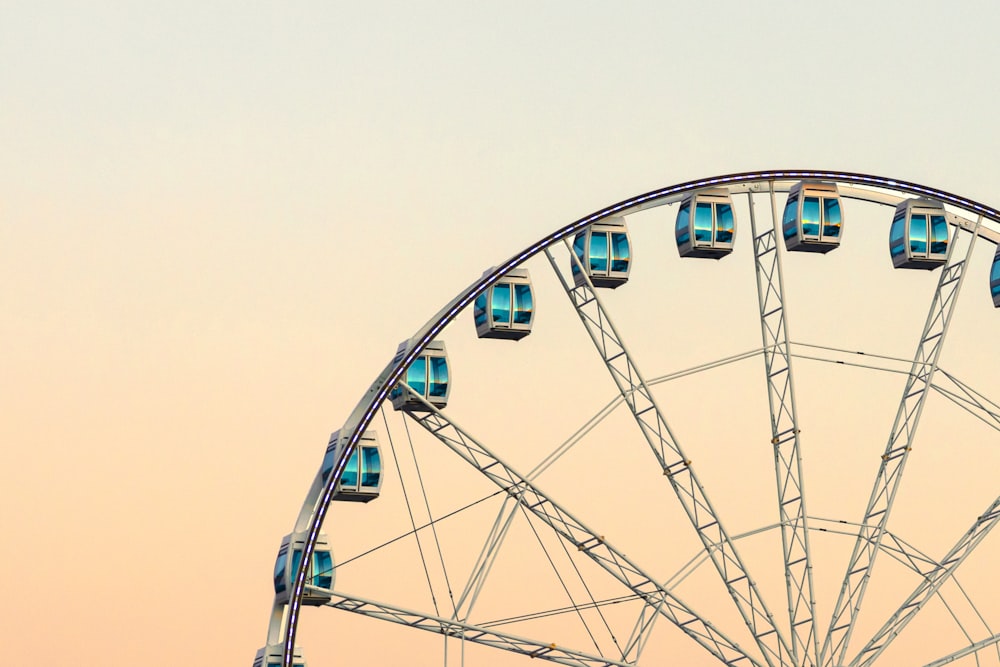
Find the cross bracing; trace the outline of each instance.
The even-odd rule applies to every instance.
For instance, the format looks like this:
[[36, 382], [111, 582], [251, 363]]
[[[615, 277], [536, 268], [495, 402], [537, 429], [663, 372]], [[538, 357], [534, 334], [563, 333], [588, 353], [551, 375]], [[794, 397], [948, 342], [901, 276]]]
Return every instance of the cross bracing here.
[[[996, 211], [972, 201], [913, 184], [861, 175], [830, 172], [789, 171], [785, 172], [764, 172], [706, 179], [656, 191], [608, 208], [561, 230], [543, 243], [518, 255], [518, 261], [523, 261], [528, 255], [540, 253], [557, 242], [571, 237], [575, 232], [603, 216], [614, 214], [619, 215], [677, 201], [686, 189], [704, 187], [728, 187], [733, 194], [740, 192], [761, 192], [773, 181], [775, 192], [786, 192], [791, 179], [817, 178], [835, 180], [842, 183], [842, 194], [847, 198], [891, 205], [900, 197], [895, 193], [876, 190], [881, 187], [901, 193], [906, 196], [915, 194], [924, 197], [941, 199], [949, 206], [957, 207], [981, 220], [975, 223], [958, 218], [953, 210], [948, 212], [948, 220], [956, 229], [973, 232], [972, 236], [986, 238], [994, 242], [999, 237], [996, 229], [997, 217]], [[926, 358], [912, 363], [911, 371], [901, 371], [909, 380], [915, 377], [924, 386], [920, 387], [920, 406], [915, 412], [909, 409], [907, 418], [913, 430], [902, 429], [905, 437], [912, 440], [926, 397], [932, 393], [944, 397], [995, 429], [1000, 425], [997, 406], [989, 398], [940, 369], [936, 359]], [[467, 305], [482, 286], [490, 283], [492, 277], [503, 274], [505, 265], [498, 265], [494, 273], [489, 273], [454, 300], [435, 318], [413, 336], [407, 349], [380, 376], [362, 402], [348, 420], [349, 431], [356, 433], [363, 431], [371, 419], [371, 408], [378, 405], [382, 390], [395, 384], [399, 377], [399, 373], [420, 350], [424, 343], [440, 333], [444, 325]], [[299, 523], [308, 535], [306, 558], [315, 532], [322, 524], [329, 506], [329, 489], [339, 476], [343, 468], [339, 463], [331, 476], [311, 489]], [[790, 627], [783, 627], [783, 621], [773, 621], [776, 637], [780, 631], [788, 634], [788, 641], [778, 652], [780, 664], [805, 664], [808, 654], [802, 648], [810, 642], [808, 636], [796, 637], [796, 608], [790, 604]], [[297, 597], [304, 589], [304, 582], [300, 575], [287, 608], [282, 611], [282, 624], [274, 638], [284, 640], [289, 650], [285, 653], [288, 660], [298, 619]], [[861, 521], [858, 534], [865, 533], [874, 539], [891, 545], [879, 544], [873, 553], [890, 553], [892, 539], [888, 530], [882, 529], [873, 530], [870, 519], [877, 518], [876, 514]], [[786, 353], [778, 360], [782, 363], [811, 355], [801, 353], [803, 344], [788, 340], [785, 322]], [[734, 538], [724, 536], [711, 546], [702, 543], [706, 555], [726, 550]], [[957, 271], [942, 271], [946, 276], [945, 280], [961, 284], [965, 271], [963, 266]], [[807, 590], [807, 586], [793, 580], [788, 588], [791, 599], [796, 599], [796, 595]], [[768, 365], [768, 356], [778, 348], [768, 345], [765, 337], [765, 346], [750, 356], [761, 355]], [[840, 658], [848, 648], [856, 648], [862, 638], [858, 636], [858, 642], [840, 641]], [[753, 596], [751, 592], [735, 602], [752, 610]], [[777, 525], [783, 530], [799, 530], [794, 521], [782, 520]], [[790, 490], [801, 488], [801, 475], [797, 481], [786, 475], [785, 479]], [[784, 563], [787, 572], [789, 565], [798, 565], [795, 559], [786, 548]], [[856, 601], [851, 603], [859, 608], [865, 591], [854, 587]], [[989, 642], [979, 637], [969, 637], [970, 645], [986, 646]], [[781, 464], [788, 471], [794, 466], [795, 456], [788, 456]], [[636, 625], [640, 637], [648, 631], [641, 616]], [[794, 392], [783, 393], [784, 389], [778, 386], [775, 395], [783, 400], [783, 396], [794, 396]], [[890, 457], [897, 453], [905, 460], [912, 448], [890, 453]], [[836, 631], [851, 635], [853, 620], [847, 629], [836, 626]], [[636, 395], [620, 393], [617, 405]], [[761, 647], [762, 656], [765, 661], [775, 653]], [[787, 416], [787, 412], [780, 409], [775, 413], [779, 421]], [[933, 346], [941, 344], [928, 339], [932, 357], [936, 355]], [[804, 509], [800, 512], [790, 503], [791, 508], [808, 520]], [[757, 254], [757, 259], [765, 257], [769, 250], [765, 249]], [[966, 650], [960, 648], [958, 652], [951, 654], [950, 659], [958, 659], [960, 652]], [[468, 592], [469, 596], [475, 596], [475, 581]], [[946, 304], [944, 311], [955, 306], [947, 304], [949, 296], [942, 299]], [[920, 560], [911, 553], [902, 558], [914, 558], [914, 564]], [[828, 645], [829, 637], [820, 636], [818, 639]], [[846, 362], [844, 365], [867, 365], [862, 363]], [[990, 226], [978, 227], [979, 222], [987, 222]], [[631, 648], [634, 643], [631, 638], [625, 643]], [[803, 593], [798, 599], [805, 600], [809, 593]], [[781, 331], [781, 326], [776, 326], [772, 333]], [[552, 463], [543, 461], [542, 469]], [[652, 386], [656, 381], [649, 381], [645, 387]], [[933, 326], [942, 327], [940, 319]], [[348, 456], [351, 451], [349, 447], [343, 456]], [[802, 528], [802, 534], [808, 535], [809, 531]], [[567, 448], [571, 448], [574, 443], [568, 441]], [[939, 337], [942, 342], [945, 337], [943, 332]], [[824, 658], [830, 658], [831, 654], [824, 653]], [[774, 370], [772, 360], [769, 374]], [[953, 250], [957, 245], [953, 242], [950, 246]], [[813, 631], [813, 642], [818, 638]], [[754, 632], [752, 621], [748, 626]], [[902, 478], [901, 471], [895, 479]], [[554, 452], [556, 459], [561, 454]], [[936, 372], [937, 380], [932, 377]], [[891, 508], [891, 497], [888, 502]]]

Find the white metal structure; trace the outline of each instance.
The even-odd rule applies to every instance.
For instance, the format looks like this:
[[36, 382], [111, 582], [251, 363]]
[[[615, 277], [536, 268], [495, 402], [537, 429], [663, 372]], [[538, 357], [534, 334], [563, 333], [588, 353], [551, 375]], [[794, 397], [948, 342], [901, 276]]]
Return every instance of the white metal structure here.
[[[454, 298], [400, 347], [333, 438], [292, 531], [306, 563], [318, 549], [342, 554], [333, 591], [317, 591], [307, 568], [281, 574], [286, 586], [273, 605], [266, 647], [280, 647], [283, 667], [299, 662], [297, 639], [303, 605], [318, 604], [388, 623], [370, 623], [373, 638], [395, 625], [443, 636], [444, 664], [463, 664], [477, 645], [567, 665], [708, 664], [827, 667], [914, 664], [1000, 665], [1000, 585], [989, 535], [1000, 516], [1000, 407], [942, 358], [965, 281], [987, 283], [1000, 236], [1000, 211], [933, 188], [869, 175], [820, 171], [769, 171], [722, 176], [667, 187], [618, 203], [559, 229], [489, 271]], [[893, 271], [887, 263], [865, 269], [869, 275], [924, 282], [893, 285], [895, 304], [878, 304], [885, 313], [902, 313], [913, 290], [931, 292], [916, 309], [923, 325], [907, 339], [882, 342], [896, 353], [837, 347], [799, 324], [798, 305], [821, 302], [823, 316], [835, 306], [862, 331], [892, 330], [894, 315], [879, 319], [838, 301], [838, 276], [823, 274], [822, 265], [866, 240], [865, 225], [884, 243], [894, 212], [942, 215], [951, 229], [937, 273]], [[480, 343], [468, 323], [446, 328], [504, 280], [526, 280], [529, 262], [540, 290], [539, 267], [553, 272], [544, 287], [563, 296], [564, 328], [545, 339], [550, 312], [525, 343], [515, 346]], [[705, 256], [735, 255], [727, 263], [700, 263], [638, 308], [626, 295], [650, 275], [632, 271], [632, 246], [639, 246], [650, 271], [675, 276], [675, 216], [680, 206], [696, 204], [705, 192], [748, 225], [751, 236]], [[817, 247], [791, 257], [780, 240], [787, 193], [837, 200], [837, 239], [803, 238]], [[344, 471], [359, 447], [373, 447], [375, 427], [381, 431], [380, 486], [364, 503], [335, 503]], [[593, 233], [601, 235], [603, 259], [614, 260], [612, 231], [625, 235], [626, 271], [612, 276], [612, 265], [587, 266]], [[973, 338], [984, 346], [971, 366], [991, 382], [999, 365], [991, 346], [1000, 330], [1000, 318]], [[863, 406], [882, 407], [886, 425], [873, 414], [857, 421], [867, 432], [859, 440], [837, 394], [860, 395]], [[913, 463], [919, 509], [898, 524], [889, 518], [906, 512], [904, 469], [925, 454], [933, 464]], [[870, 373], [844, 391], [800, 368]], [[746, 399], [735, 385], [709, 375], [749, 367], [758, 399]], [[708, 313], [679, 313], [670, 295], [681, 289], [696, 291]], [[720, 353], [691, 367], [679, 366], [683, 348], [701, 344]], [[407, 551], [372, 566], [387, 577], [348, 577], [365, 563], [406, 544]], [[715, 330], [681, 344], [679, 332], [714, 314]], [[896, 527], [921, 529], [944, 540], [920, 549]], [[567, 378], [559, 359], [585, 357], [579, 378]], [[931, 618], [940, 641], [903, 630]], [[443, 395], [433, 395], [432, 358], [443, 368]], [[931, 432], [917, 437], [923, 415], [944, 411]], [[538, 365], [541, 359], [557, 363], [550, 386]], [[850, 219], [852, 240], [841, 242], [841, 219]], [[750, 331], [751, 349], [729, 348]], [[452, 387], [449, 368], [460, 369], [462, 382]], [[570, 465], [585, 450], [595, 463]], [[915, 445], [946, 445], [948, 456]], [[724, 268], [730, 272], [720, 287], [710, 282]], [[561, 442], [547, 439], [561, 430], [573, 433]], [[770, 489], [763, 504], [752, 493], [759, 488]], [[680, 394], [668, 392], [686, 382], [696, 383]], [[736, 432], [739, 442], [725, 442], [719, 435]], [[884, 244], [870, 255], [886, 260]], [[731, 321], [748, 314], [749, 328]], [[857, 462], [835, 473], [839, 460]], [[743, 311], [736, 295], [754, 305]]]

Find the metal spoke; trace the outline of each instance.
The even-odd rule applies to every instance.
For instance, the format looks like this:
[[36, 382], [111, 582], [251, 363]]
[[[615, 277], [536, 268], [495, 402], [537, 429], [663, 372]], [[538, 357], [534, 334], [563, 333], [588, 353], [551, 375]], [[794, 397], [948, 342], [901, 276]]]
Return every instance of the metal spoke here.
[[573, 286], [560, 270], [549, 248], [545, 252], [553, 268], [651, 449], [706, 549], [719, 542], [722, 548], [711, 550], [711, 558], [746, 624], [769, 665], [782, 665], [784, 654], [792, 655], [788, 645], [775, 623], [756, 586], [691, 465], [669, 428], [647, 385], [568, 241], [564, 241], [571, 258], [583, 278], [581, 286]]
[[833, 614], [821, 656], [824, 665], [843, 663], [879, 547], [918, 427], [920, 417], [932, 384], [941, 351], [966, 273], [965, 269], [971, 256], [982, 220], [980, 215], [972, 232], [964, 259], [956, 262], [954, 258], [961, 229], [956, 227], [912, 364], [887, 445], [881, 459], [877, 475]]
[[952, 662], [960, 658], [977, 652], [985, 648], [996, 645], [1000, 642], [1000, 632], [990, 637], [972, 644], [966, 647], [925, 665], [925, 667], [939, 667]]
[[814, 602], [811, 559], [800, 449], [800, 432], [797, 415], [783, 287], [783, 277], [780, 254], [778, 250], [778, 223], [773, 181], [769, 188], [772, 227], [758, 234], [752, 192], [747, 193], [754, 248], [755, 269], [771, 426], [771, 443], [773, 448], [789, 618], [791, 628], [793, 664], [813, 665], [818, 661], [819, 648], [814, 626]]
[[623, 655], [627, 658], [631, 657], [633, 662], [638, 663], [638, 662], [646, 643], [650, 637], [655, 626], [656, 620], [660, 618], [659, 609], [652, 608], [648, 605], [643, 605], [632, 632], [624, 650]]
[[636, 564], [608, 543], [606, 539], [585, 525], [505, 463], [466, 431], [404, 384], [404, 389], [423, 403], [427, 413], [410, 414], [411, 418], [490, 480], [502, 488], [521, 505], [540, 519], [561, 537], [587, 556], [722, 662], [729, 665], [750, 664], [762, 667], [760, 663], [742, 651], [738, 646], [668, 589], [658, 583]]
[[994, 429], [1000, 430], [1000, 406], [977, 391], [947, 372], [943, 368], [938, 371], [956, 386], [957, 392], [950, 391], [936, 385], [934, 387], [937, 391]]
[[[500, 510], [477, 560], [473, 567], [468, 581], [457, 602], [454, 618], [468, 618], [490, 572], [502, 545], [513, 523], [517, 508], [516, 503], [508, 510], [511, 499], [508, 495], [502, 503]], [[468, 600], [468, 607], [463, 607]]]
[[543, 642], [451, 619], [444, 618], [358, 597], [335, 593], [327, 606], [419, 629], [454, 638], [500, 649], [573, 667], [631, 667], [630, 663], [590, 654], [550, 643]]
[[902, 605], [882, 627], [851, 663], [852, 666], [867, 667], [877, 658], [911, 620], [918, 614], [925, 604], [954, 573], [955, 571], [983, 540], [1000, 518], [1000, 498], [999, 496], [973, 524], [936, 567], [923, 574], [924, 579]]

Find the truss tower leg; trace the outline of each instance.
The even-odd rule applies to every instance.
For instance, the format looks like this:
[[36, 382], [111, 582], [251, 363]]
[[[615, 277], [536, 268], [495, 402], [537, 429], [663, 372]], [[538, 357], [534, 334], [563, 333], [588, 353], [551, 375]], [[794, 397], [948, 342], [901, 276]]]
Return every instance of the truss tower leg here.
[[[644, 601], [648, 606], [661, 614], [726, 665], [762, 665], [670, 591], [654, 580], [639, 566], [542, 492], [434, 406], [423, 400], [427, 413], [408, 415], [446, 446], [479, 471], [579, 551], [585, 554]], [[415, 392], [406, 387], [406, 391], [421, 400]]]
[[935, 568], [923, 574], [923, 580], [901, 606], [868, 643], [851, 663], [852, 667], [867, 667], [873, 663], [909, 622], [916, 616], [926, 603], [954, 573], [955, 571], [982, 541], [1000, 518], [1000, 498], [999, 496], [973, 524]]
[[752, 191], [747, 193], [754, 247], [755, 270], [771, 425], [771, 441], [774, 457], [788, 607], [791, 631], [793, 663], [797, 665], [815, 665], [818, 660], [819, 648], [814, 626], [814, 601], [811, 560], [800, 448], [800, 432], [797, 416], [787, 323], [785, 312], [781, 258], [778, 248], [778, 222], [773, 181], [769, 185], [772, 226], [758, 235]]
[[657, 405], [649, 388], [631, 357], [578, 258], [566, 240], [565, 245], [583, 280], [581, 285], [574, 287], [560, 270], [550, 250], [546, 249], [546, 255], [646, 440], [724, 582], [741, 615], [769, 665], [773, 667], [784, 664], [784, 655], [792, 655], [786, 641], [776, 626], [774, 620], [707, 495]]
[[922, 411], [931, 388], [943, 345], [982, 220], [979, 215], [963, 259], [954, 261], [962, 227], [956, 226], [948, 249], [948, 253], [915, 354], [889, 439], [881, 459], [877, 475], [833, 614], [821, 657], [824, 665], [843, 664], [871, 572], [916, 433]]

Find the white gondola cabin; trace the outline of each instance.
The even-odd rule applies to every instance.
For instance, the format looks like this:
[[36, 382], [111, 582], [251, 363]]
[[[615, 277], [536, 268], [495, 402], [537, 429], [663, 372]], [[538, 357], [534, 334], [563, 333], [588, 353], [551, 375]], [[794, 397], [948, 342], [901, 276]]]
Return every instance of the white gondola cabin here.
[[1000, 245], [998, 245], [991, 268], [990, 275], [990, 289], [993, 301], [995, 307], [1000, 308]]
[[678, 211], [675, 228], [675, 235], [680, 257], [690, 257], [720, 259], [732, 252], [735, 235], [735, 217], [729, 190], [718, 188], [711, 188], [691, 193], [685, 196]]
[[843, 228], [843, 218], [838, 188], [835, 183], [802, 182], [795, 185], [790, 191], [783, 215], [782, 229], [786, 250], [793, 251], [827, 253], [839, 246]]
[[[431, 341], [414, 360], [402, 377], [406, 385], [430, 404], [440, 409], [446, 406], [450, 388], [447, 356], [444, 341]], [[411, 395], [400, 386], [395, 386], [390, 394], [394, 410], [419, 411], [427, 411], [425, 404]], [[409, 341], [400, 344], [400, 351], [404, 351]]]
[[945, 210], [942, 204], [934, 201], [918, 199], [907, 199], [897, 205], [890, 230], [890, 252], [894, 268], [919, 269], [931, 270], [945, 263], [947, 257], [949, 234]]
[[[322, 605], [330, 600], [334, 579], [334, 571], [332, 554], [326, 536], [321, 534], [317, 540], [309, 568], [306, 574], [306, 584], [302, 598], [302, 604], [316, 606]], [[280, 604], [287, 603], [294, 584], [294, 579], [297, 574], [305, 544], [306, 534], [295, 533], [283, 537], [274, 568], [275, 603]]]
[[[283, 663], [282, 660], [283, 646], [277, 645], [272, 646], [268, 646], [258, 650], [253, 663], [253, 667], [281, 667]], [[303, 658], [302, 650], [297, 647], [293, 649], [292, 663], [292, 667], [307, 667], [307, 663]]]
[[624, 218], [620, 217], [612, 217], [593, 224], [575, 236], [573, 247], [573, 251], [580, 263], [571, 260], [574, 281], [577, 286], [582, 286], [586, 282], [580, 266], [595, 287], [617, 288], [627, 282], [631, 264], [630, 240]]
[[[361, 437], [347, 462], [341, 477], [337, 484], [332, 497], [334, 501], [369, 502], [379, 496], [382, 480], [381, 454], [377, 434], [367, 430]], [[348, 438], [346, 434], [341, 437], [341, 431], [332, 433], [322, 464], [321, 474], [323, 482], [326, 482], [347, 443]]]
[[534, 312], [534, 300], [531, 282], [527, 269], [517, 268], [511, 270], [476, 298], [474, 305], [474, 318], [478, 338], [485, 338], [518, 340], [528, 335], [531, 331]]

